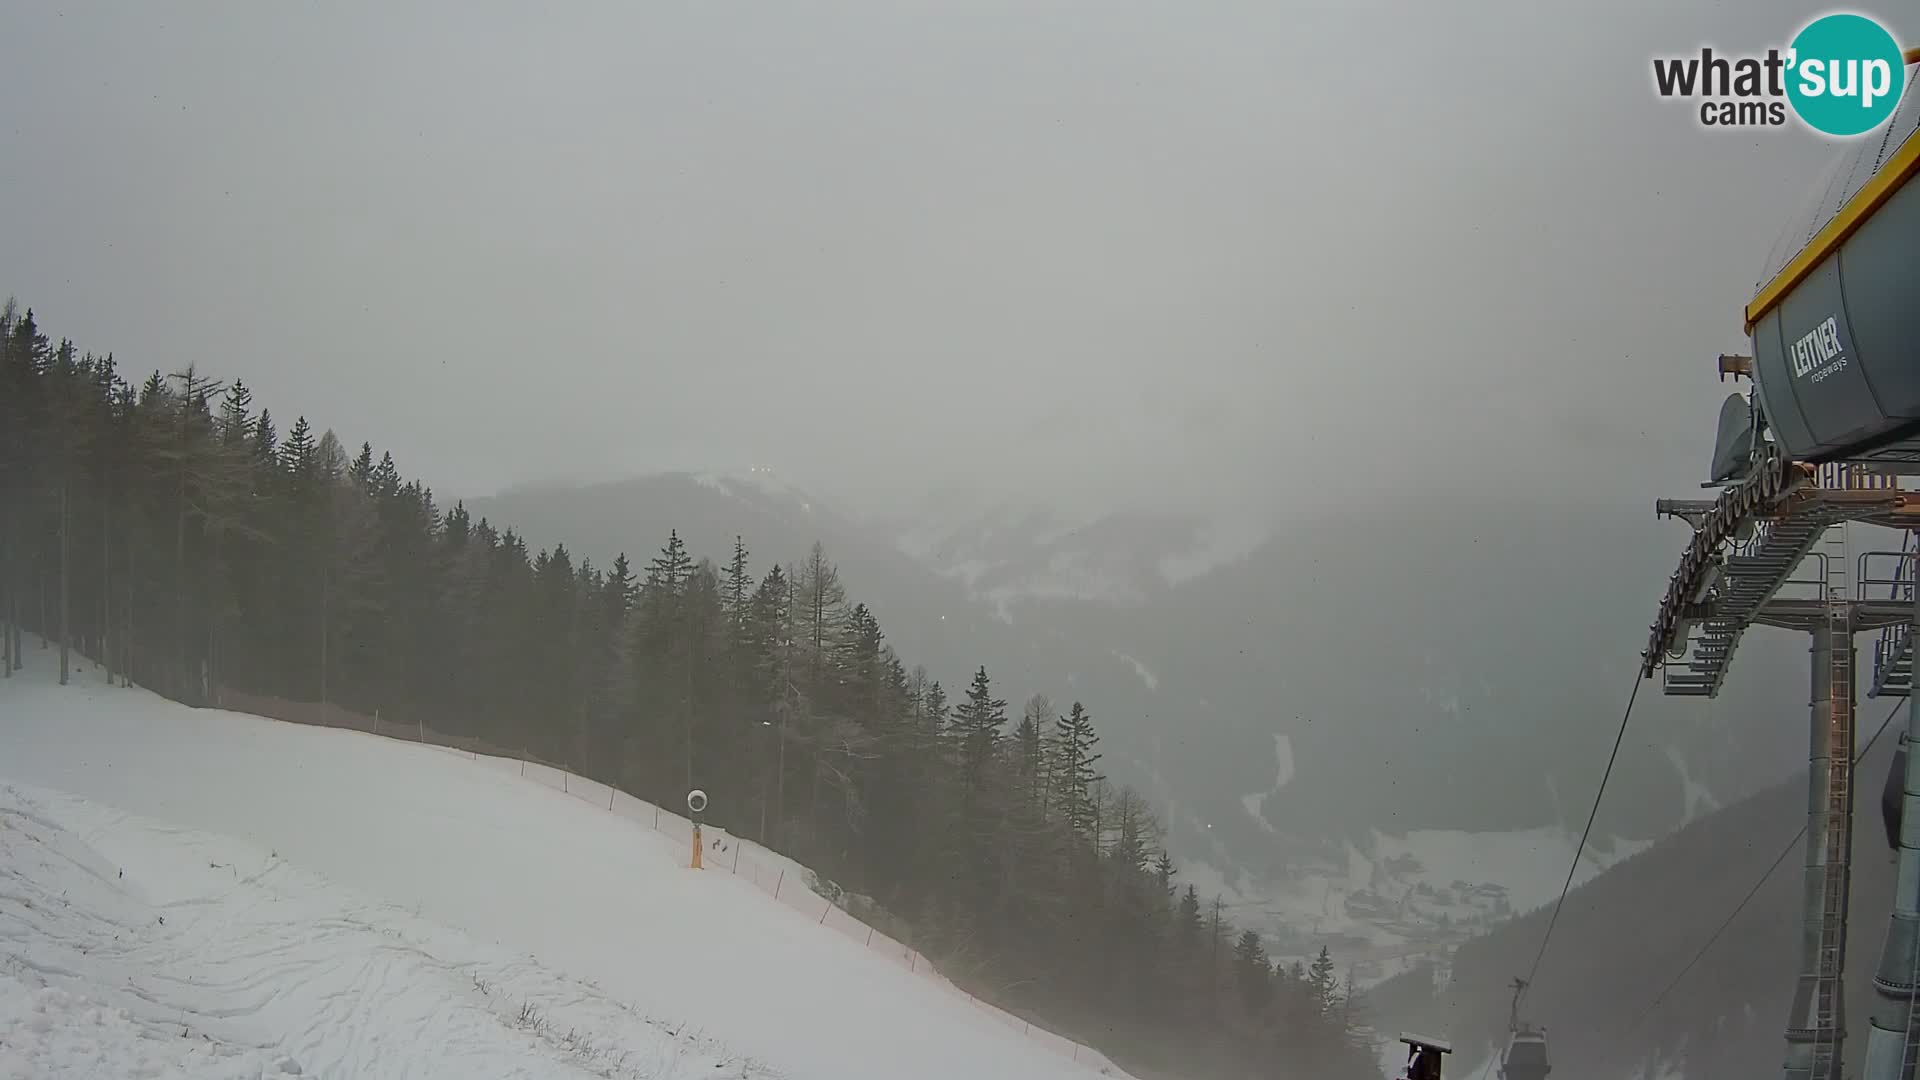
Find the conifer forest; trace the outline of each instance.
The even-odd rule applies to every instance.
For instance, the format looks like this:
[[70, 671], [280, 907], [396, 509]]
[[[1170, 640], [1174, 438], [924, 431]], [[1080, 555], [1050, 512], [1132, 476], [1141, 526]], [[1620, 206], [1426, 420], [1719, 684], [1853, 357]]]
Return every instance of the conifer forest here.
[[136, 684], [191, 705], [212, 705], [219, 688], [344, 708], [476, 739], [546, 760], [660, 804], [677, 805], [692, 786], [708, 791], [713, 822], [807, 863], [874, 922], [917, 947], [970, 992], [1097, 1047], [1143, 1077], [1377, 1077], [1365, 1003], [1324, 948], [1312, 962], [1276, 962], [1224, 904], [1180, 879], [1146, 798], [1103, 777], [1097, 716], [1038, 687], [1008, 688], [986, 670], [932, 674], [895, 653], [879, 620], [843, 582], [829, 551], [758, 551], [749, 535], [724, 551], [690, 551], [678, 535], [632, 538], [633, 552], [600, 567], [560, 546], [534, 551], [512, 528], [446, 505], [370, 441], [345, 440], [291, 403], [257, 401], [228, 360], [153, 372], [54, 336], [11, 301], [0, 318], [0, 622], [10, 677], [26, 649], [58, 650], [61, 678]]

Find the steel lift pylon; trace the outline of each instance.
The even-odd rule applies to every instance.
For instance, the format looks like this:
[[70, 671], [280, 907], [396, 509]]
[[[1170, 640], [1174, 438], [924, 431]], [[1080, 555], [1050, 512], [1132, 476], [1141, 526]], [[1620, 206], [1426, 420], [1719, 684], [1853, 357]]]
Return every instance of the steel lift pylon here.
[[[1719, 373], [1752, 380], [1752, 397], [1732, 394], [1722, 404], [1709, 485], [1726, 485], [1714, 500], [1662, 502], [1659, 510], [1689, 519], [1695, 532], [1670, 578], [1641, 663], [1643, 678], [1659, 669], [1666, 694], [1712, 697], [1717, 692], [1741, 638], [1752, 624], [1782, 626], [1810, 634], [1813, 644], [1809, 811], [1801, 963], [1787, 1035], [1786, 1076], [1792, 1080], [1840, 1080], [1845, 1034], [1844, 963], [1850, 880], [1854, 737], [1854, 632], [1879, 628], [1873, 692], [1902, 692], [1912, 684], [1913, 561], [1904, 544], [1885, 598], [1863, 568], [1851, 590], [1847, 551], [1833, 551], [1828, 530], [1853, 520], [1920, 530], [1920, 493], [1901, 491], [1899, 479], [1920, 476], [1920, 307], [1915, 301], [1915, 248], [1920, 236], [1920, 72], [1908, 69], [1900, 99], [1881, 131], [1842, 143], [1832, 164], [1782, 230], [1742, 319], [1752, 356], [1721, 356]], [[1916, 1043], [1914, 997], [1920, 974], [1920, 748], [1913, 749], [1898, 798], [1897, 883], [1886, 946], [1871, 986], [1874, 994], [1861, 1080], [1912, 1080]], [[1786, 586], [1810, 555], [1820, 564], [1813, 596], [1792, 596]], [[1920, 734], [1910, 697], [1906, 745]], [[1920, 49], [1907, 49], [1904, 65], [1920, 65]]]
[[1920, 1064], [1920, 935], [1920, 754], [1913, 751], [1920, 739], [1920, 719], [1912, 693], [1914, 624], [1920, 621], [1920, 594], [1915, 587], [1920, 571], [1920, 546], [1908, 544], [1899, 552], [1876, 552], [1862, 557], [1863, 567], [1869, 558], [1893, 559], [1890, 578], [1868, 583], [1863, 573], [1863, 587], [1886, 585], [1892, 598], [1906, 602], [1914, 613], [1910, 621], [1887, 626], [1876, 643], [1870, 696], [1906, 698], [1906, 720], [1895, 759], [1897, 775], [1888, 778], [1895, 804], [1896, 885], [1887, 936], [1873, 981], [1876, 1004], [1870, 1016], [1863, 1076], [1875, 1080], [1911, 1080]]
[[[1903, 492], [1894, 476], [1846, 465], [1797, 466], [1763, 449], [1752, 472], [1714, 500], [1661, 500], [1657, 512], [1693, 523], [1695, 536], [1672, 579], [1641, 667], [1644, 677], [1658, 672], [1667, 695], [1714, 697], [1721, 687], [1738, 644], [1755, 624], [1793, 630], [1810, 639], [1809, 798], [1799, 967], [1786, 1036], [1786, 1080], [1842, 1080], [1846, 1032], [1846, 970], [1856, 742], [1854, 633], [1882, 630], [1875, 652], [1875, 692], [1896, 693], [1911, 682], [1911, 645], [1915, 616], [1910, 553], [1863, 554], [1856, 583], [1842, 527], [1855, 520], [1901, 528], [1920, 528], [1920, 493]], [[1864, 1072], [1870, 1080], [1910, 1080], [1915, 1052], [1913, 995], [1920, 973], [1914, 950], [1920, 939], [1920, 765], [1910, 765], [1906, 799], [1917, 807], [1902, 823], [1901, 882], [1886, 954], [1873, 982], [1875, 998], [1867, 1058], [1876, 1063], [1892, 1054], [1891, 1071]], [[1868, 575], [1869, 557], [1891, 554], [1902, 559], [1891, 582]], [[1883, 583], [1893, 585], [1885, 597], [1873, 595]], [[1920, 737], [1909, 714], [1910, 737]], [[1810, 563], [1813, 576], [1796, 576]]]

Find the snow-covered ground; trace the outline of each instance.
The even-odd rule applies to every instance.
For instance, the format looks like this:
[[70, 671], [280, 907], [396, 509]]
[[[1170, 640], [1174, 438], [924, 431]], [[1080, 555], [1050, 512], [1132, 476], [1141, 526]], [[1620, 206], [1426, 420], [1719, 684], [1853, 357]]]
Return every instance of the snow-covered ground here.
[[0, 1064], [1, 1076], [266, 1076], [709, 1077], [732, 1080], [776, 1075], [690, 1030], [651, 1022], [590, 984], [566, 978], [500, 946], [484, 945], [403, 909], [355, 894], [246, 843], [132, 816], [66, 795], [0, 783]]
[[1183, 585], [1247, 558], [1271, 538], [1272, 526], [1241, 509], [1235, 513], [1133, 516], [1108, 505], [1064, 506], [1056, 495], [1044, 501], [973, 497], [945, 491], [914, 511], [877, 520], [872, 524], [893, 534], [896, 549], [931, 571], [964, 583], [977, 599], [992, 606], [1002, 620], [1011, 622], [1018, 606], [1042, 600], [1068, 600], [1125, 606], [1140, 603], [1153, 589]]
[[[1415, 830], [1394, 835], [1375, 831], [1364, 846], [1347, 845], [1345, 863], [1304, 859], [1292, 865], [1283, 880], [1258, 879], [1243, 869], [1229, 877], [1211, 860], [1179, 859], [1179, 873], [1206, 895], [1220, 895], [1240, 924], [1264, 933], [1272, 956], [1283, 961], [1309, 960], [1324, 944], [1363, 988], [1401, 973], [1424, 959], [1444, 960], [1458, 943], [1505, 920], [1555, 902], [1565, 881], [1579, 834], [1553, 828], [1473, 833], [1455, 830]], [[1573, 882], [1577, 886], [1649, 845], [1608, 836], [1589, 840]], [[1242, 797], [1242, 804], [1257, 822], [1266, 792]], [[1280, 787], [1290, 773], [1290, 752], [1282, 745]]]
[[1142, 662], [1129, 654], [1115, 650], [1110, 650], [1111, 654], [1131, 667], [1133, 671], [1148, 691], [1158, 690], [1159, 682], [1158, 676]]
[[51, 653], [29, 648], [29, 666], [0, 689], [0, 1075], [224, 1077], [302, 1075], [372, 1077], [784, 1077], [838, 1080], [1019, 1078], [1077, 1080], [1097, 1073], [905, 966], [730, 873], [686, 869], [684, 842], [491, 763], [399, 741], [179, 706], [142, 691], [110, 688], [84, 663], [71, 687], [53, 685]]
[[[1514, 913], [1524, 913], [1554, 903], [1567, 881], [1569, 867], [1580, 839], [1577, 832], [1550, 828], [1472, 833], [1455, 830], [1416, 830], [1395, 837], [1375, 832], [1372, 856], [1364, 861], [1369, 873], [1376, 873], [1397, 858], [1412, 857], [1421, 869], [1406, 875], [1382, 874], [1395, 888], [1416, 881], [1435, 887], [1451, 887], [1457, 882], [1498, 884], [1506, 894]], [[1591, 838], [1581, 853], [1573, 883], [1577, 888], [1609, 867], [1649, 847], [1652, 841], [1633, 841], [1611, 836]]]

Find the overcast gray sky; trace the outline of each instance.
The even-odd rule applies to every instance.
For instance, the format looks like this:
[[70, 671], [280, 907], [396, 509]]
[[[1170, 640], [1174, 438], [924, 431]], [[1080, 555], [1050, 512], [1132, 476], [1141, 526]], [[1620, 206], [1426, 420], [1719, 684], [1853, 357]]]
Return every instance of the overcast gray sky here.
[[[962, 482], [1012, 493], [1158, 501], [1324, 496], [1335, 484], [1380, 489], [1442, 477], [1476, 484], [1593, 485], [1603, 498], [1680, 493], [1703, 476], [1718, 397], [1711, 357], [1744, 346], [1737, 317], [1779, 227], [1834, 148], [1798, 130], [1715, 136], [1650, 91], [1651, 54], [1780, 44], [1813, 10], [1789, 3], [1229, 2], [702, 3], [639, 4], [15, 5], [0, 40], [0, 287], [36, 307], [47, 326], [140, 372], [188, 363], [245, 378], [284, 421], [300, 410], [352, 443], [369, 438], [442, 492], [476, 493], [543, 477], [760, 462], [832, 491], [873, 496]], [[1904, 42], [1920, 40], [1912, 9], [1885, 13]]]

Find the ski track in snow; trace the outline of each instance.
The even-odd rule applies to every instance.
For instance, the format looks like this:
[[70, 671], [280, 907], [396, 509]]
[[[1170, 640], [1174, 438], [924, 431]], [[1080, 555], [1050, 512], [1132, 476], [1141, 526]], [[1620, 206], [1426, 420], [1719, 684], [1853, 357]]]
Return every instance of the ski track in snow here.
[[1156, 674], [1141, 661], [1129, 654], [1116, 650], [1109, 650], [1110, 654], [1119, 659], [1130, 666], [1136, 676], [1149, 691], [1157, 691], [1159, 680]]
[[45, 1078], [158, 1078], [193, 1077], [199, 1080], [250, 1080], [298, 1075], [297, 1068], [270, 1054], [139, 1023], [118, 1009], [51, 988], [29, 986], [13, 976], [0, 973], [0, 1076]]
[[[773, 856], [755, 857], [786, 884], [783, 902], [743, 875], [688, 870], [686, 844], [622, 809], [617, 814], [520, 774], [513, 764], [368, 735], [179, 705], [142, 690], [111, 688], [83, 661], [70, 687], [54, 685], [52, 652], [29, 647], [27, 669], [0, 684], [0, 782], [7, 812], [0, 880], [0, 1054], [37, 1054], [29, 1068], [0, 1055], [0, 1076], [274, 1076], [284, 1057], [312, 1076], [751, 1078], [778, 1075], [798, 1080], [1073, 1080], [1100, 1075], [1098, 1066], [971, 1003], [942, 982], [822, 924], [800, 868]], [[116, 1062], [63, 1073], [57, 1063], [76, 1040], [154, 1063], [145, 1074]], [[171, 1049], [183, 1030], [200, 1039], [199, 1063], [220, 1055], [222, 1073], [186, 1063]]]
[[1721, 809], [1721, 805], [1706, 786], [1692, 777], [1682, 750], [1676, 746], [1669, 746], [1666, 750], [1666, 756], [1680, 778], [1684, 799], [1684, 809], [1680, 828]]
[[1265, 819], [1262, 807], [1266, 798], [1279, 792], [1291, 779], [1294, 773], [1293, 753], [1289, 736], [1283, 733], [1274, 733], [1277, 766], [1276, 783], [1266, 791], [1246, 794], [1241, 797], [1241, 805], [1257, 826], [1270, 834], [1278, 835], [1277, 830]]
[[0, 1018], [0, 1076], [277, 1077], [283, 1076], [569, 1078], [755, 1078], [775, 1075], [711, 1042], [656, 1025], [593, 988], [384, 904], [368, 901], [243, 843], [143, 820], [56, 793], [0, 785]]

